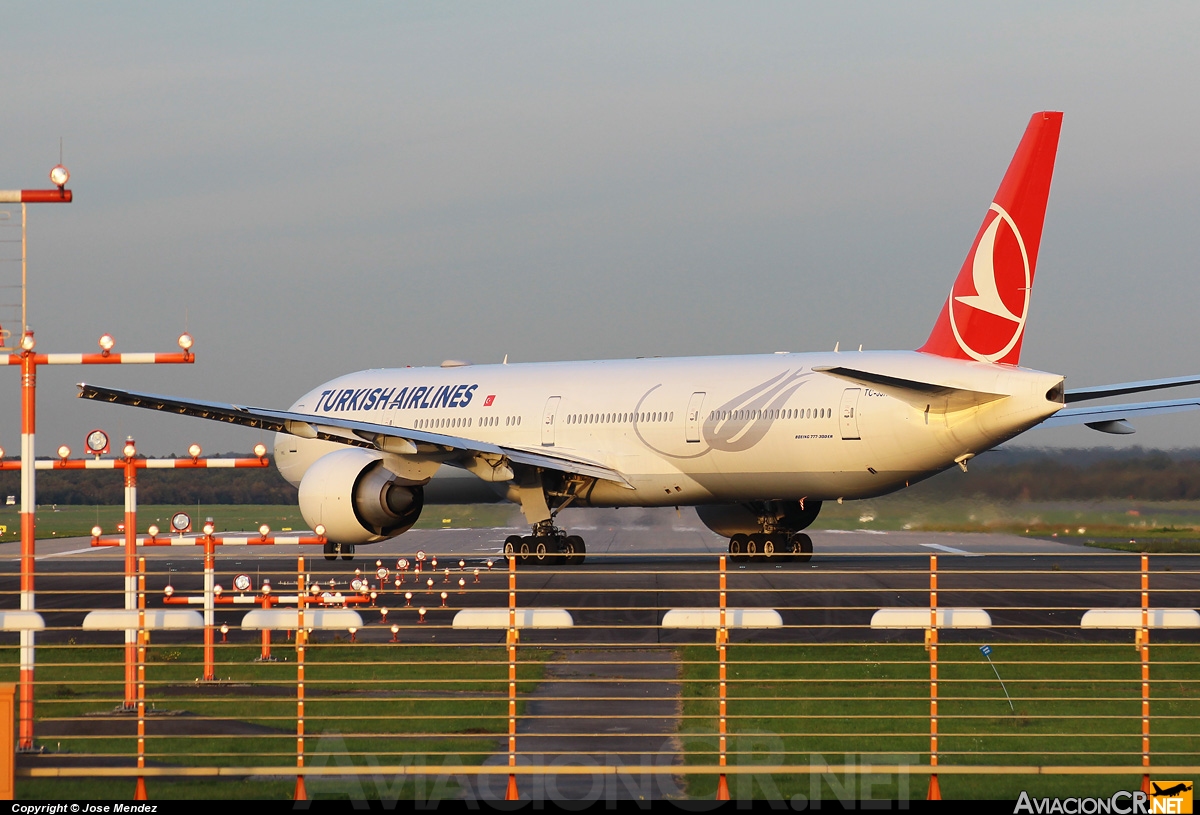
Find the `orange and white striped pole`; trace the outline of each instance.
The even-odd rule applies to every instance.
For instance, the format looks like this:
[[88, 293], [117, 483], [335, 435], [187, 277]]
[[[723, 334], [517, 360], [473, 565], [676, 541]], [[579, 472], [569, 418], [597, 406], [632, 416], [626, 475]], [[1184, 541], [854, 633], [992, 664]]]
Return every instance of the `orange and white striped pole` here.
[[[719, 625], [717, 633], [717, 646], [719, 657], [719, 694], [718, 727], [719, 766], [724, 769], [727, 765], [727, 643], [728, 639], [727, 626], [727, 575], [726, 556], [722, 555], [719, 559]], [[720, 772], [716, 800], [730, 800], [730, 795], [726, 772]]]
[[[932, 769], [938, 766], [938, 714], [937, 710], [938, 698], [938, 669], [937, 578], [937, 555], [930, 555], [930, 618], [929, 641], [930, 667], [930, 763]], [[931, 773], [927, 795], [927, 800], [941, 800], [940, 787], [936, 771]]]
[[297, 674], [297, 777], [294, 795], [294, 800], [307, 800], [307, 796], [303, 772], [304, 766], [304, 666], [306, 638], [304, 614], [306, 589], [304, 574], [304, 558], [300, 556], [298, 560], [297, 583], [297, 608], [298, 612], [296, 638]]
[[[136, 608], [137, 522], [137, 508], [136, 485], [137, 481], [136, 444], [130, 436], [123, 446], [124, 504], [125, 588], [125, 609], [131, 610]], [[125, 630], [125, 683], [124, 706], [128, 711], [137, 705], [136, 657], [136, 631]]]
[[203, 642], [203, 654], [204, 660], [203, 681], [215, 681], [215, 657], [214, 636], [215, 614], [215, 557], [213, 536], [210, 525], [206, 523], [204, 527], [203, 595], [204, 599], [203, 614], [204, 619]]
[[[144, 769], [145, 765], [145, 667], [146, 645], [145, 604], [145, 558], [140, 558], [138, 564], [138, 596], [137, 665], [137, 745], [138, 749], [137, 762], [138, 769]], [[144, 776], [138, 775], [135, 787], [135, 800], [147, 800], [147, 795]]]
[[1148, 554], [1141, 554], [1141, 618], [1140, 643], [1142, 703], [1142, 766], [1148, 770], [1142, 775], [1141, 791], [1148, 795], [1152, 793], [1148, 769], [1150, 765], [1150, 677], [1149, 654], [1149, 587]]
[[[32, 331], [22, 337], [23, 351], [19, 358], [21, 366], [21, 510], [20, 515], [21, 543], [20, 608], [30, 612], [35, 609], [34, 577], [36, 527], [35, 440], [36, 416], [36, 357], [33, 353], [34, 341]], [[34, 750], [34, 696], [35, 640], [33, 631], [22, 630], [20, 634], [19, 707], [18, 750]]]
[[507, 635], [508, 659], [509, 721], [508, 733], [510, 773], [508, 777], [505, 800], [520, 800], [515, 772], [516, 763], [516, 726], [517, 704], [516, 696], [517, 684], [516, 659], [518, 636], [516, 622], [516, 558], [512, 555], [508, 556], [509, 589], [509, 625]]

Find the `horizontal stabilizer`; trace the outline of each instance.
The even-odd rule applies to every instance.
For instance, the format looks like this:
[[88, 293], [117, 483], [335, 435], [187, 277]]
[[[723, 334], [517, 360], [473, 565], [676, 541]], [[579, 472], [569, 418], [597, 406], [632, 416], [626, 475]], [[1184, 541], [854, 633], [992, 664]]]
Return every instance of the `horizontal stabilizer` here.
[[1148, 380], [1066, 390], [1065, 395], [1065, 403], [1071, 403], [1169, 388], [1200, 384], [1200, 375], [1187, 376]]
[[966, 389], [945, 384], [914, 380], [839, 366], [819, 366], [812, 369], [816, 372], [823, 373], [873, 388], [923, 409], [927, 407], [933, 413], [945, 413], [967, 409], [1001, 399], [1008, 395]]
[[612, 481], [628, 488], [633, 488], [620, 473], [599, 463], [571, 455], [561, 450], [545, 451], [504, 446], [455, 436], [369, 422], [157, 395], [80, 384], [78, 397], [202, 418], [309, 438], [316, 438], [364, 448], [404, 454], [411, 448], [416, 455], [432, 455], [453, 465], [463, 465], [451, 454], [458, 452], [468, 456], [482, 454], [505, 458], [514, 463], [555, 471]]
[[1102, 432], [1121, 434], [1132, 433], [1134, 429], [1128, 420], [1146, 416], [1159, 415], [1200, 409], [1200, 397], [1187, 399], [1169, 400], [1093, 407], [1067, 408], [1061, 410], [1041, 423], [1038, 427], [1056, 427], [1082, 424]]

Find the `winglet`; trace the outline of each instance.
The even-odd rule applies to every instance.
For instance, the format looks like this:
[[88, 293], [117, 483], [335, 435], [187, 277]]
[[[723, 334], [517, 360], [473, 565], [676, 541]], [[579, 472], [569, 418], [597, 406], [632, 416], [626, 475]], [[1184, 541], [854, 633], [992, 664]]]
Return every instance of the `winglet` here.
[[1034, 113], [927, 342], [919, 350], [926, 353], [951, 358], [1018, 365], [1061, 126], [1062, 112]]

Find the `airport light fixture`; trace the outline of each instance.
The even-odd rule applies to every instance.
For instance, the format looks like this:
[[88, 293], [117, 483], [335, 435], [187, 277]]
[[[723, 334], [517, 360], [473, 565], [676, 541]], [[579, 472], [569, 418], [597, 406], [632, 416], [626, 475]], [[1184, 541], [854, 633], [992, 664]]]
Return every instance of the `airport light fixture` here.
[[89, 452], [98, 459], [101, 456], [107, 454], [110, 450], [110, 444], [108, 435], [99, 428], [90, 432], [85, 438], [85, 446]]
[[98, 344], [101, 349], [103, 354], [106, 356], [110, 353], [115, 345], [115, 341], [112, 335], [106, 333], [101, 336], [98, 341]]
[[200, 445], [192, 442], [188, 449], [188, 454], [194, 461], [198, 459], [202, 453], [202, 449]]
[[60, 460], [64, 461], [70, 458], [71, 452], [70, 447], [66, 445], [60, 445], [57, 451]]

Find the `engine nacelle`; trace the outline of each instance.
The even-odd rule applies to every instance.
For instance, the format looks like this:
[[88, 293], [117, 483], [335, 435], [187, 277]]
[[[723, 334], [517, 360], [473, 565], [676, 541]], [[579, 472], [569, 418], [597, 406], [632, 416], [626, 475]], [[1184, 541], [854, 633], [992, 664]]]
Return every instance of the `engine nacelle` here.
[[398, 485], [396, 475], [384, 467], [381, 455], [360, 449], [343, 449], [321, 457], [307, 469], [299, 486], [299, 508], [308, 526], [324, 525], [327, 539], [333, 543], [348, 544], [368, 543], [396, 536], [410, 529], [419, 518], [424, 498], [422, 485]]
[[736, 534], [752, 534], [762, 531], [760, 517], [774, 518], [777, 525], [791, 532], [797, 532], [806, 528], [817, 518], [822, 504], [818, 501], [807, 501], [803, 510], [797, 502], [771, 502], [755, 505], [744, 504], [706, 505], [697, 506], [696, 510], [701, 522], [714, 532], [726, 538]]

